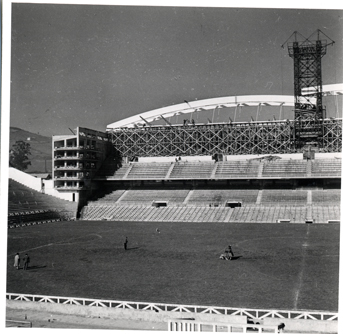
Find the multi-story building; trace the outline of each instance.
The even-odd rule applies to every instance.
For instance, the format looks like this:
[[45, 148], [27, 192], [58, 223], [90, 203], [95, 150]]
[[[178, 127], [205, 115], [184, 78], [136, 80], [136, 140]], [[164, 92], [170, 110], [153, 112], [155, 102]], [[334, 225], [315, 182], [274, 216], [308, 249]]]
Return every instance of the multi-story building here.
[[59, 135], [53, 136], [52, 142], [53, 162], [53, 184], [54, 190], [58, 192], [60, 197], [70, 201], [81, 202], [88, 197], [92, 189], [92, 185], [91, 181], [100, 167], [106, 157], [111, 146], [106, 133], [101, 132], [85, 128], [78, 127], [73, 135]]

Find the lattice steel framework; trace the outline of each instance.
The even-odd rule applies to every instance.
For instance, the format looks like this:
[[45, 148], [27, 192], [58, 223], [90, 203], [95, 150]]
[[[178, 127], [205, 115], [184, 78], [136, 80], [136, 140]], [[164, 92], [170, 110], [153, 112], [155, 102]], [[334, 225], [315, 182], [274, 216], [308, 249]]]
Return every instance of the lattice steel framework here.
[[[321, 58], [326, 54], [327, 46], [335, 43], [332, 40], [328, 41], [320, 38], [323, 36], [328, 37], [318, 30], [307, 39], [295, 31], [289, 39], [294, 38], [293, 42], [287, 43], [289, 55], [294, 61], [294, 87], [295, 107], [294, 114], [295, 124], [294, 129], [295, 135], [295, 144], [297, 148], [310, 144], [319, 147], [323, 147], [323, 121], [325, 117], [325, 109], [322, 103], [322, 73]], [[315, 40], [313, 40], [315, 34], [317, 35]]]
[[[228, 155], [251, 154], [273, 154], [290, 153], [296, 151], [294, 132], [295, 121], [269, 121], [267, 122], [233, 123], [227, 123], [200, 125], [172, 126], [154, 126], [142, 128], [127, 128], [112, 130], [109, 135], [115, 148], [120, 152], [123, 157], [171, 156], [213, 155], [217, 153], [222, 153]], [[341, 151], [342, 120], [335, 119], [323, 121], [323, 136], [324, 150], [330, 152], [337, 152]]]
[[324, 120], [323, 125], [323, 150], [327, 152], [340, 152], [342, 148], [342, 120], [328, 119], [330, 120]]

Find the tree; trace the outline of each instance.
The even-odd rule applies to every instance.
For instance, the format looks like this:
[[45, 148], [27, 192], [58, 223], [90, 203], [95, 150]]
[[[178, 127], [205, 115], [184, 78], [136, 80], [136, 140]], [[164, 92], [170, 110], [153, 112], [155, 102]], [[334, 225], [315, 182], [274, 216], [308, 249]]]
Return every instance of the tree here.
[[30, 144], [21, 140], [15, 142], [9, 152], [9, 166], [17, 169], [22, 171], [26, 170], [31, 163], [28, 156], [31, 155], [31, 149]]

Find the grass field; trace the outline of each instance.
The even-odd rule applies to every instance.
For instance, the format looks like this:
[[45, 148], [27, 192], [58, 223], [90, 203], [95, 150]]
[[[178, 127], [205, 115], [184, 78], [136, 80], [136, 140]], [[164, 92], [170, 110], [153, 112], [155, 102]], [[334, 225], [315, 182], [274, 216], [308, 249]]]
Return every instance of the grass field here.
[[[316, 225], [312, 224], [293, 224], [163, 223], [141, 222], [77, 221], [55, 223], [12, 229], [8, 231], [7, 292], [60, 296], [94, 298], [115, 300], [238, 307], [297, 310], [314, 310], [337, 311], [338, 305], [339, 229], [339, 224]], [[31, 258], [31, 268], [26, 271], [13, 268], [13, 259], [16, 251], [23, 257], [27, 251]], [[233, 261], [219, 260], [219, 255], [230, 242], [236, 257]], [[127, 235], [129, 241], [128, 250], [124, 250], [123, 243]], [[155, 232], [158, 227], [161, 233]]]

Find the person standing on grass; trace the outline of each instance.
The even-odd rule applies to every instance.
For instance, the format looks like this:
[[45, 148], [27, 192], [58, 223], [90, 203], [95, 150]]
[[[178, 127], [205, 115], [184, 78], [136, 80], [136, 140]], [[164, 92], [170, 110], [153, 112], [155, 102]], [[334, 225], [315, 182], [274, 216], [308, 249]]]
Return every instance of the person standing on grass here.
[[128, 240], [127, 236], [124, 243], [124, 249], [127, 250]]
[[15, 257], [14, 258], [14, 267], [18, 268], [17, 269], [18, 271], [20, 263], [20, 258], [19, 253], [16, 253]]
[[26, 252], [23, 262], [24, 260], [24, 265], [23, 269], [26, 270], [28, 269], [29, 261], [30, 263], [30, 258]]

